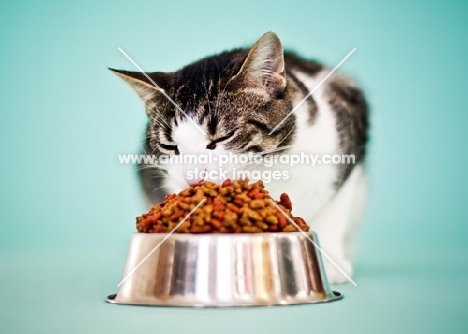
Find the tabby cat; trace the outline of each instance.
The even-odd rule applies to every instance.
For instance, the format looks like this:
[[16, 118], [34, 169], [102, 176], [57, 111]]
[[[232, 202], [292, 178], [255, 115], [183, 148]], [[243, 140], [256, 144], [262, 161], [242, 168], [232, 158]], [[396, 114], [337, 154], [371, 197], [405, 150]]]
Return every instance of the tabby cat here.
[[[210, 154], [216, 157], [227, 154], [256, 156], [313, 154], [322, 157], [326, 155], [354, 155], [354, 163], [317, 163], [314, 167], [306, 163], [291, 166], [279, 163], [271, 168], [287, 172], [288, 178], [273, 180], [265, 186], [276, 199], [283, 192], [288, 193], [294, 205], [293, 214], [302, 216], [319, 236], [322, 248], [348, 276], [352, 274], [351, 255], [351, 242], [363, 211], [366, 191], [365, 154], [368, 125], [367, 105], [362, 92], [350, 78], [335, 72], [301, 104], [300, 103], [331, 70], [316, 62], [303, 59], [292, 53], [284, 51], [278, 36], [272, 32], [267, 32], [249, 49], [236, 49], [199, 60], [175, 72], [166, 73], [160, 72], [147, 73], [151, 81], [143, 73], [113, 70], [131, 86], [145, 103], [147, 116], [145, 153], [157, 155]], [[153, 165], [138, 166], [139, 174], [148, 202], [159, 203], [167, 193], [175, 192], [208, 178], [206, 174], [190, 178], [187, 171], [196, 169], [207, 172], [219, 169], [219, 163], [213, 161], [204, 163]], [[347, 278], [325, 259], [327, 276], [331, 283], [343, 283]], [[230, 163], [228, 177], [236, 171], [254, 169], [267, 170], [265, 166], [234, 161]], [[211, 180], [221, 183], [223, 178]]]

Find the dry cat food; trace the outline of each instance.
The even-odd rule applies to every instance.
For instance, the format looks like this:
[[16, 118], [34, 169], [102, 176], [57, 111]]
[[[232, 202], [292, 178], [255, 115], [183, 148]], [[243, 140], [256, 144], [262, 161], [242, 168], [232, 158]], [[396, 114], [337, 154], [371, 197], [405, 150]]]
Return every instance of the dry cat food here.
[[[153, 205], [148, 213], [136, 218], [136, 225], [138, 232], [153, 233], [163, 233], [170, 232], [204, 199], [206, 200], [177, 228], [176, 233], [246, 233], [269, 232], [294, 232], [298, 230], [271, 201], [270, 195], [265, 189], [262, 181], [251, 184], [246, 180], [237, 180], [233, 182], [228, 179], [220, 186], [214, 183], [206, 181], [200, 185], [184, 189], [178, 194], [167, 195], [165, 200], [157, 205]], [[308, 231], [309, 227], [302, 218], [291, 216], [292, 204], [288, 195], [284, 193], [280, 196], [280, 201], [275, 201], [276, 205], [285, 213], [304, 231]]]

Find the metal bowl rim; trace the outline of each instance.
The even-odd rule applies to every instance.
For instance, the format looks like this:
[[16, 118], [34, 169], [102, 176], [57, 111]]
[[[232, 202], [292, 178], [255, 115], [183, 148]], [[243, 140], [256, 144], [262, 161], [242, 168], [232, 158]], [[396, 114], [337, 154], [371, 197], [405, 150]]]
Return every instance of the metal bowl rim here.
[[123, 303], [115, 301], [117, 294], [112, 294], [107, 297], [105, 301], [106, 303], [120, 305], [142, 306], [159, 307], [176, 307], [199, 308], [219, 308], [242, 307], [250, 307], [273, 306], [300, 305], [309, 304], [317, 304], [331, 302], [345, 298], [343, 294], [335, 290], [332, 290], [334, 297], [319, 300], [309, 301], [303, 301], [295, 303], [275, 303], [253, 304], [244, 304], [240, 303], [236, 304], [205, 305], [201, 304], [187, 305], [189, 304], [155, 304]]
[[201, 233], [197, 234], [191, 233], [152, 233], [136, 232], [132, 233], [132, 237], [135, 236], [160, 236], [164, 237], [170, 234], [169, 238], [191, 238], [195, 239], [201, 237], [219, 238], [220, 237], [244, 237], [267, 236], [289, 236], [287, 235], [295, 236], [300, 235], [304, 236], [304, 234], [311, 235], [316, 234], [312, 231], [303, 232], [305, 231], [300, 232], [271, 232], [249, 233]]

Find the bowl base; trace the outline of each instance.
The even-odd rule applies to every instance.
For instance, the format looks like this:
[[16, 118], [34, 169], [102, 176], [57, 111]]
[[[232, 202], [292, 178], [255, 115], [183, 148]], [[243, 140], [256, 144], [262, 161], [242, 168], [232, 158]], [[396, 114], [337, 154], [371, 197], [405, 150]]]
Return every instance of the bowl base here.
[[111, 304], [131, 305], [142, 306], [148, 306], [171, 307], [183, 307], [206, 308], [229, 307], [247, 307], [270, 306], [295, 305], [304, 304], [315, 304], [322, 303], [331, 302], [342, 299], [344, 297], [340, 292], [332, 290], [334, 296], [326, 299], [309, 301], [288, 303], [274, 304], [276, 303], [270, 304], [266, 303], [262, 304], [261, 303], [255, 304], [230, 304], [210, 305], [196, 304], [190, 305], [186, 304], [182, 305], [166, 304], [162, 303], [154, 304], [148, 304], [124, 303], [116, 301], [117, 294], [112, 294], [107, 297], [105, 301]]

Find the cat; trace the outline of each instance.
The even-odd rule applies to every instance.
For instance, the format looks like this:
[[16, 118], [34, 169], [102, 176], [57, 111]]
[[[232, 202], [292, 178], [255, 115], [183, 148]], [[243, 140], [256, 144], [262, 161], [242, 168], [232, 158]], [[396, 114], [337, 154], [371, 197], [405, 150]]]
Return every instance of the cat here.
[[[236, 49], [199, 60], [175, 72], [167, 73], [159, 72], [147, 73], [151, 81], [142, 73], [111, 69], [134, 89], [144, 102], [149, 119], [146, 131], [145, 152], [157, 155], [212, 154], [218, 157], [224, 154], [253, 154], [257, 156], [306, 154], [354, 155], [354, 163], [323, 164], [277, 165], [273, 167], [287, 172], [288, 179], [273, 180], [265, 186], [276, 199], [284, 192], [288, 193], [294, 206], [293, 214], [304, 218], [314, 232], [318, 233], [321, 247], [347, 275], [352, 276], [352, 243], [358, 223], [362, 218], [366, 194], [365, 156], [368, 133], [368, 107], [362, 91], [350, 78], [335, 72], [299, 106], [298, 105], [330, 71], [318, 62], [301, 58], [291, 52], [284, 52], [280, 39], [274, 32], [267, 32], [249, 49]], [[206, 175], [189, 179], [187, 172], [195, 167], [206, 172], [219, 168], [216, 163], [195, 163], [190, 166], [178, 164], [160, 166], [150, 165], [138, 166], [139, 174], [146, 197], [150, 203], [159, 203], [167, 193], [177, 192], [186, 187], [207, 179]], [[330, 283], [344, 283], [348, 279], [333, 265], [324, 258], [327, 276]], [[230, 174], [235, 170], [246, 170], [251, 167], [234, 161], [229, 167]], [[263, 166], [257, 164], [256, 169], [266, 170]], [[220, 179], [213, 182], [224, 182]]]

